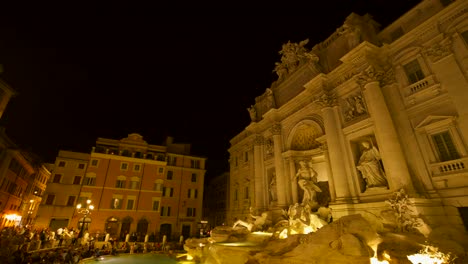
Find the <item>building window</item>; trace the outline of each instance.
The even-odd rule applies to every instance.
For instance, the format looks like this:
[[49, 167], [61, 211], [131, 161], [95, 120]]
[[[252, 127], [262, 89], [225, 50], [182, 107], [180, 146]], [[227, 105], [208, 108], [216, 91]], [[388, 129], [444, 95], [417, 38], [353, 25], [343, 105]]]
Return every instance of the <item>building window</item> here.
[[432, 135], [432, 138], [435, 146], [439, 155], [440, 161], [447, 161], [457, 159], [461, 158], [460, 157], [453, 142], [452, 138], [449, 132], [448, 131], [444, 131], [444, 132]]
[[169, 170], [167, 172], [167, 180], [172, 180], [173, 178], [173, 171]]
[[135, 164], [134, 167], [134, 171], [139, 172], [141, 169], [141, 165], [139, 164]]
[[113, 198], [111, 201], [111, 209], [121, 209], [121, 206], [122, 202], [120, 198]]
[[85, 176], [83, 185], [91, 186], [95, 186], [95, 179], [97, 178], [93, 177]]
[[165, 206], [161, 207], [161, 211], [160, 216], [170, 216], [171, 212], [171, 207], [163, 207]]
[[244, 155], [244, 162], [248, 162], [249, 158], [248, 156], [248, 152], [245, 152]]
[[199, 169], [200, 167], [200, 160], [191, 160], [191, 168], [194, 168]]
[[159, 203], [160, 205], [159, 200], [154, 200], [152, 206], [152, 210], [154, 211], [158, 211], [159, 209]]
[[55, 174], [53, 179], [53, 183], [60, 183], [61, 181], [62, 175], [60, 174]]
[[164, 172], [164, 167], [163, 169], [162, 167], [158, 169], [158, 173], [160, 174], [163, 174]]
[[97, 167], [98, 165], [98, 160], [97, 159], [93, 159], [92, 161], [91, 159], [91, 166], [93, 167]]
[[133, 189], [135, 190], [139, 189], [139, 180], [137, 179], [131, 179], [130, 183], [129, 184], [129, 189]]
[[133, 210], [134, 208], [134, 200], [130, 199], [128, 200], [127, 201], [127, 208], [125, 209], [129, 210]]
[[196, 182], [197, 180], [197, 174], [196, 173], [192, 173], [191, 178], [191, 182]]
[[170, 187], [163, 187], [163, 191], [162, 196], [173, 197], [174, 192], [174, 188]]
[[172, 156], [168, 156], [168, 165], [173, 166], [177, 165], [176, 164], [177, 158]]
[[125, 188], [125, 183], [126, 181], [121, 179], [117, 179], [116, 183], [115, 187], [116, 185], [116, 188]]
[[128, 163], [126, 163], [122, 162], [121, 165], [121, 170], [126, 170], [124, 171], [128, 170]]
[[410, 83], [411, 84], [412, 84], [424, 79], [425, 76], [424, 75], [422, 71], [419, 63], [417, 59], [416, 59], [403, 66], [403, 67], [406, 74]]
[[74, 206], [75, 201], [76, 197], [77, 196], [70, 196], [68, 197], [67, 206]]
[[58, 165], [58, 167], [65, 167], [66, 164], [65, 161], [60, 161]]
[[50, 193], [47, 197], [45, 204], [48, 205], [53, 205], [54, 199], [55, 199], [55, 195], [51, 194]]
[[245, 199], [249, 199], [249, 188], [247, 185], [245, 188]]
[[84, 169], [85, 168], [85, 164], [84, 163], [80, 163], [79, 165], [78, 163], [78, 169]]
[[81, 183], [81, 176], [75, 176], [74, 179], [73, 184], [76, 185], [80, 185]]
[[195, 217], [196, 215], [196, 208], [187, 208], [187, 217]]
[[188, 196], [186, 197], [190, 198], [191, 196], [191, 189], [188, 189]]
[[156, 191], [163, 191], [163, 185], [162, 181], [156, 181], [154, 184], [153, 190]]
[[198, 189], [194, 189], [194, 198], [198, 198]]

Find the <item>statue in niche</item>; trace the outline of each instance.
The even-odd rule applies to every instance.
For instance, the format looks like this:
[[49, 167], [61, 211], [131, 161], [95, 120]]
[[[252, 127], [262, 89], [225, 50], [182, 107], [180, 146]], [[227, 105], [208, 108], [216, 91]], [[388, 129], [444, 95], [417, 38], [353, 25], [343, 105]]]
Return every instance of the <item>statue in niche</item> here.
[[273, 142], [271, 138], [267, 138], [265, 147], [266, 155], [267, 157], [272, 155], [273, 153]]
[[256, 122], [257, 120], [257, 112], [254, 105], [252, 105], [248, 108], [247, 109], [248, 111], [252, 122]]
[[271, 177], [269, 185], [270, 201], [277, 201], [277, 188], [276, 175], [274, 171]]
[[312, 167], [312, 162], [309, 162], [307, 167], [305, 160], [299, 162], [300, 167], [297, 172], [295, 177], [297, 180], [299, 187], [303, 190], [303, 194], [302, 205], [307, 205], [311, 204], [315, 207], [317, 203], [317, 192], [323, 192], [317, 185], [317, 173]]
[[381, 164], [381, 158], [378, 149], [374, 146], [368, 141], [362, 141], [361, 143], [363, 150], [356, 167], [361, 173], [364, 180], [366, 184], [366, 189], [374, 187], [388, 187], [388, 185], [385, 173]]

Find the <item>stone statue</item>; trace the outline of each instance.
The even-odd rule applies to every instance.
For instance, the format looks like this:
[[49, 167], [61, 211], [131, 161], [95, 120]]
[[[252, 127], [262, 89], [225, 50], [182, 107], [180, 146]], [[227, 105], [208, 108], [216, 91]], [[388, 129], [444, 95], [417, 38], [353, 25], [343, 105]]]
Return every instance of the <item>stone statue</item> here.
[[247, 109], [248, 111], [252, 122], [256, 122], [257, 120], [257, 113], [254, 105], [252, 105], [248, 108]]
[[238, 220], [234, 223], [233, 228], [237, 227], [238, 225], [246, 227], [249, 231], [261, 230], [263, 229], [263, 225], [265, 225], [268, 215], [267, 211], [260, 214], [262, 215], [258, 216], [254, 216], [252, 213], [252, 208], [250, 208], [250, 217], [251, 217], [253, 221], [247, 222], [242, 220]]
[[276, 201], [277, 199], [277, 190], [276, 175], [274, 172], [271, 178], [269, 187], [270, 195], [270, 201]]
[[319, 57], [315, 54], [305, 48], [305, 45], [309, 42], [309, 38], [304, 40], [297, 43], [291, 43], [289, 40], [288, 43], [282, 45], [282, 49], [278, 52], [281, 56], [281, 62], [276, 62], [275, 65], [274, 72], [276, 72], [281, 81], [284, 77], [284, 76], [295, 71], [297, 67], [303, 63], [313, 61], [311, 62], [318, 63]]
[[272, 108], [275, 107], [275, 102], [273, 94], [273, 91], [269, 88], [267, 88], [265, 93], [266, 97], [266, 107], [267, 111]]
[[302, 205], [306, 205], [310, 203], [315, 204], [317, 203], [316, 194], [318, 192], [322, 192], [322, 190], [316, 185], [317, 181], [317, 173], [312, 167], [312, 162], [309, 162], [308, 168], [305, 161], [300, 161], [299, 163], [300, 167], [297, 172], [296, 176], [299, 186], [304, 192], [302, 201]]
[[356, 167], [361, 173], [363, 178], [366, 183], [366, 188], [379, 187], [388, 187], [388, 185], [386, 177], [382, 167], [380, 163], [381, 158], [378, 150], [375, 146], [371, 146], [370, 141], [364, 141], [360, 143], [364, 148], [361, 155]]

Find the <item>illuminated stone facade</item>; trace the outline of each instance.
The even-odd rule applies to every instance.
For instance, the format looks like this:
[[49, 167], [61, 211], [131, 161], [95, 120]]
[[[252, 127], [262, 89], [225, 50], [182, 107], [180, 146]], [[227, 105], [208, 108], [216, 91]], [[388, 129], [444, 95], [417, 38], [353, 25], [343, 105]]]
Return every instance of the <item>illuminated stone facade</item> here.
[[[251, 208], [258, 212], [266, 210], [276, 212], [273, 217], [278, 217], [289, 205], [302, 202], [303, 192], [296, 180], [300, 161], [306, 161], [318, 174], [318, 185], [322, 191], [317, 193], [317, 205], [331, 206], [334, 219], [350, 214], [359, 213], [368, 218], [377, 218], [390, 194], [400, 189], [406, 189], [416, 207], [416, 214], [424, 215], [431, 226], [447, 224], [463, 228], [468, 206], [468, 160], [467, 156], [468, 136], [468, 36], [467, 1], [445, 1], [429, 0], [423, 1], [380, 32], [377, 23], [368, 15], [351, 14], [330, 37], [308, 49], [308, 39], [298, 43], [286, 43], [280, 52], [281, 60], [274, 68], [279, 78], [263, 94], [255, 98], [255, 104], [249, 108], [252, 123], [230, 141], [230, 180], [228, 221], [248, 218]], [[370, 149], [379, 162], [365, 163], [370, 157]]]

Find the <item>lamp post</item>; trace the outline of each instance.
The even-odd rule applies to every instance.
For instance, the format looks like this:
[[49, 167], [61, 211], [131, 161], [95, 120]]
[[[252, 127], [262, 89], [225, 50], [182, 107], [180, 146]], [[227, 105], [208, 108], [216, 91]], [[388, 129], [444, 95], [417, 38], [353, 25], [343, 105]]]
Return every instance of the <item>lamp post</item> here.
[[78, 239], [83, 237], [84, 228], [85, 224], [86, 217], [92, 213], [90, 212], [94, 209], [94, 205], [91, 204], [91, 200], [89, 198], [86, 202], [86, 207], [82, 208], [82, 204], [81, 203], [77, 204], [76, 209], [77, 207], [77, 211], [79, 214], [83, 214], [83, 218], [82, 225], [80, 231], [80, 232], [78, 235]]

